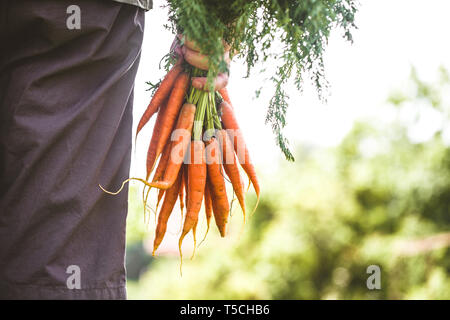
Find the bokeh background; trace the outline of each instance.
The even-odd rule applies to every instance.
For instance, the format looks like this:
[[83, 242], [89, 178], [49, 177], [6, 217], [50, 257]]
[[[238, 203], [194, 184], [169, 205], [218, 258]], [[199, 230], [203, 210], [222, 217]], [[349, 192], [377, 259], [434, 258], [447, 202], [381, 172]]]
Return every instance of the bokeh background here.
[[[214, 224], [192, 260], [193, 240], [187, 237], [183, 246], [183, 273], [181, 277], [177, 244], [181, 220], [180, 209], [173, 210], [168, 231], [156, 257], [151, 256], [155, 225], [154, 212], [144, 219], [141, 198], [142, 186], [136, 183], [130, 186], [127, 237], [128, 299], [450, 299], [450, 64], [450, 44], [448, 40], [450, 3], [446, 0], [417, 1], [413, 0], [363, 0], [360, 4], [353, 44], [347, 43], [337, 31], [330, 39], [325, 59], [330, 88], [327, 104], [320, 102], [312, 86], [306, 83], [303, 91], [290, 90], [289, 122], [285, 131], [297, 158], [295, 162], [287, 162], [276, 145], [269, 126], [264, 123], [266, 109], [273, 90], [264, 73], [255, 72], [247, 79], [243, 62], [237, 59], [233, 61], [228, 89], [260, 179], [262, 191], [259, 207], [243, 227], [241, 210], [233, 204], [230, 230], [226, 238], [221, 238]], [[169, 48], [174, 36], [162, 26], [168, 22], [163, 1], [154, 0], [155, 9], [146, 13], [146, 28], [140, 68], [136, 81], [134, 116], [138, 120], [150, 98], [145, 81], [157, 82], [164, 73], [159, 67], [159, 62]], [[143, 131], [134, 149], [131, 176], [143, 177], [145, 172], [145, 156], [154, 119]], [[381, 269], [381, 290], [369, 290], [366, 285], [368, 265], [378, 265]], [[256, 199], [251, 188], [247, 195], [247, 208], [253, 208]], [[198, 235], [202, 238], [206, 229], [205, 219], [201, 213]], [[254, 92], [262, 86], [262, 93], [257, 100]], [[150, 206], [155, 207], [154, 194]]]

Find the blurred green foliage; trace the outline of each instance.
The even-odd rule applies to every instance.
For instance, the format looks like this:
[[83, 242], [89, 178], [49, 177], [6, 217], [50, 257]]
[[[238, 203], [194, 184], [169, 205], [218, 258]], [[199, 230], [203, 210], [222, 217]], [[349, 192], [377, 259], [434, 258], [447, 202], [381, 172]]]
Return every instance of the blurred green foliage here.
[[[441, 68], [439, 79], [431, 84], [421, 81], [413, 69], [407, 87], [389, 96], [387, 106], [379, 109], [393, 112], [393, 119], [387, 123], [368, 121], [357, 123], [338, 147], [326, 150], [303, 147], [297, 151], [296, 162], [292, 164], [284, 162], [271, 172], [260, 172], [263, 193], [258, 209], [250, 219], [241, 234], [242, 218], [238, 209], [233, 214], [229, 237], [221, 239], [214, 227], [193, 260], [184, 259], [182, 278], [179, 273], [179, 257], [175, 255], [150, 259], [151, 267], [139, 277], [139, 281], [128, 280], [129, 299], [450, 299], [450, 149], [443, 139], [446, 128], [450, 128], [450, 101], [444, 97], [450, 86], [448, 73]], [[433, 134], [424, 141], [412, 142], [410, 131], [431, 112], [438, 113], [440, 122], [436, 124]], [[143, 239], [141, 210], [131, 207], [128, 233], [131, 247]], [[381, 290], [369, 290], [366, 285], [368, 265], [379, 265], [381, 269]], [[131, 188], [131, 204], [140, 202], [140, 195]], [[248, 197], [249, 208], [254, 204], [254, 198]]]

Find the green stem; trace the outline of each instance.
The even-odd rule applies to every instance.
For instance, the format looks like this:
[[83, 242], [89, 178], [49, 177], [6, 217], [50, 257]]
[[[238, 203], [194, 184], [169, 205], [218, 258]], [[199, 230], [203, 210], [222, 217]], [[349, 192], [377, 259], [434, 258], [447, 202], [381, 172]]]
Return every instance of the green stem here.
[[218, 92], [220, 91], [216, 91], [215, 93], [216, 99], [215, 99], [218, 104], [222, 103], [223, 99], [222, 95]]
[[208, 140], [212, 138], [213, 135], [214, 137], [215, 131], [213, 110], [213, 106], [211, 102], [212, 97], [213, 99], [214, 94], [208, 93], [208, 97], [209, 101], [206, 112], [206, 118], [205, 129], [207, 133], [207, 135], [205, 138]]
[[196, 140], [201, 140], [202, 135], [202, 131], [205, 114], [208, 103], [207, 99], [208, 93], [206, 92], [201, 92], [197, 104], [196, 111], [194, 116], [193, 135], [193, 139]]
[[[215, 93], [201, 90], [191, 87], [190, 92], [188, 99], [188, 103], [196, 104], [196, 111], [194, 117], [194, 123], [192, 133], [193, 140], [202, 140], [203, 127], [207, 131], [210, 137], [214, 134], [214, 128], [222, 129], [221, 125], [220, 120], [217, 114], [215, 99]], [[193, 77], [206, 76], [205, 71], [195, 68], [193, 68], [191, 73]]]
[[214, 125], [216, 129], [221, 130], [222, 128], [221, 122], [217, 112], [216, 104], [215, 99], [213, 93], [211, 96], [211, 107], [214, 121]]

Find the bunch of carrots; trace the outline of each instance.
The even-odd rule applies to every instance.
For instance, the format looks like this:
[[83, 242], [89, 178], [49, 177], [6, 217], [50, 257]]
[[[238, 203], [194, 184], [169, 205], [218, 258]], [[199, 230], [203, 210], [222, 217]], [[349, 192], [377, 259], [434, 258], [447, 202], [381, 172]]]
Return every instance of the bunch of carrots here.
[[257, 177], [241, 132], [226, 88], [216, 92], [202, 91], [191, 86], [191, 77], [201, 76], [203, 71], [189, 65], [180, 59], [174, 64], [160, 83], [138, 124], [135, 138], [153, 116], [157, 115], [147, 154], [146, 167], [146, 179], [134, 178], [127, 179], [120, 190], [114, 193], [101, 189], [111, 194], [116, 194], [122, 190], [124, 184], [130, 180], [139, 180], [145, 184], [143, 193], [144, 211], [147, 206], [148, 195], [151, 189], [158, 189], [156, 212], [162, 199], [162, 205], [159, 211], [153, 249], [153, 256], [165, 236], [168, 220], [179, 198], [182, 215], [186, 204], [186, 212], [179, 242], [180, 257], [182, 255], [181, 246], [184, 238], [192, 230], [195, 250], [196, 238], [196, 229], [202, 204], [204, 204], [207, 226], [205, 237], [209, 230], [212, 215], [222, 237], [226, 236], [228, 219], [230, 212], [230, 203], [226, 188], [226, 181], [230, 182], [243, 213], [245, 223], [246, 214], [244, 181], [241, 175], [239, 165], [244, 170], [255, 190], [257, 197], [256, 209], [259, 199], [260, 189]]

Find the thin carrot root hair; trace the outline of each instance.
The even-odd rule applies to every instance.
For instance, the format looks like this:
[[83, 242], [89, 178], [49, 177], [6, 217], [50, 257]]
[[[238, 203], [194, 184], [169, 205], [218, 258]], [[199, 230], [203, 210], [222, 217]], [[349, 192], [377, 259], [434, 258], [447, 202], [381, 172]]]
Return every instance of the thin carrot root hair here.
[[[234, 190], [233, 191], [233, 197], [230, 205], [231, 209], [230, 207], [230, 213], [234, 202], [237, 200], [238, 200], [236, 194]], [[245, 225], [246, 221], [246, 212], [241, 208], [243, 215], [243, 225]], [[240, 209], [240, 206], [239, 207]]]
[[[257, 195], [257, 200], [254, 208], [251, 213], [250, 212], [249, 218], [251, 218], [255, 212], [258, 206], [260, 198], [260, 195]], [[246, 193], [248, 193], [252, 184], [251, 181], [251, 180], [249, 177]], [[245, 221], [245, 217], [244, 215], [244, 219]]]
[[[157, 214], [157, 209], [159, 208], [153, 209], [150, 205], [146, 205], [146, 208], [150, 211], [155, 214], [156, 217]], [[146, 225], [148, 229], [150, 219], [150, 215], [149, 213], [148, 218], [146, 221]]]
[[252, 217], [256, 210], [258, 206], [260, 198], [259, 194], [257, 197], [257, 200], [254, 208], [249, 217], [250, 218]]
[[132, 177], [123, 181], [123, 182], [120, 188], [115, 192], [109, 191], [102, 187], [100, 183], [99, 186], [104, 192], [109, 194], [112, 195], [116, 195], [120, 193], [123, 189], [126, 184], [127, 183], [133, 180], [139, 181], [145, 184], [146, 186], [151, 187], [151, 184], [147, 181], [141, 178], [136, 178]]
[[230, 202], [230, 209], [229, 214], [231, 219], [233, 217], [232, 208], [233, 210], [233, 205], [236, 199], [235, 197], [235, 193], [233, 189], [232, 196], [232, 198]]
[[[181, 236], [180, 237], [178, 247], [179, 245], [180, 261], [180, 274], [182, 277], [182, 261], [183, 263], [182, 256], [182, 243], [185, 237], [189, 232], [182, 232]], [[194, 258], [196, 245], [196, 232], [197, 223], [194, 224], [192, 231], [193, 231], [194, 247], [193, 252], [190, 259], [192, 260]]]
[[[145, 199], [145, 193], [146, 185], [144, 185], [142, 192], [142, 203], [144, 203]], [[144, 226], [146, 223], [146, 207], [147, 206], [143, 205], [143, 209], [144, 211], [143, 215], [144, 217], [143, 216], [144, 220]]]
[[194, 226], [192, 232], [193, 230], [193, 239], [194, 243], [193, 250], [190, 260], [191, 259], [192, 261], [195, 255], [196, 249], [196, 233], [197, 221]]
[[[210, 229], [210, 220], [208, 219], [206, 219], [207, 227], [207, 229], [203, 238], [200, 242], [198, 246], [197, 247], [198, 249], [201, 245], [205, 240], [207, 236]], [[206, 206], [205, 209], [206, 211]]]
[[[151, 189], [151, 186], [149, 182], [143, 179], [139, 178], [132, 177], [123, 181], [121, 186], [118, 190], [114, 192], [106, 190], [100, 183], [99, 185], [100, 189], [104, 192], [111, 195], [116, 195], [120, 193], [122, 191], [126, 184], [133, 180], [142, 182], [144, 184], [143, 195], [145, 192], [145, 187], [149, 187], [149, 188], [145, 197], [144, 202], [144, 223], [146, 223], [146, 218], [145, 220], [146, 215], [147, 203], [149, 193]], [[150, 219], [147, 219], [147, 226], [148, 224], [148, 220]], [[156, 217], [156, 213], [155, 211], [155, 215]]]
[[[246, 223], [246, 214], [243, 210], [243, 222], [240, 229], [238, 236], [238, 241], [240, 240], [244, 231]], [[233, 201], [235, 200], [233, 194]]]
[[176, 234], [181, 234], [183, 230], [183, 220], [184, 216], [182, 212], [180, 223], [180, 228]]
[[211, 222], [207, 221], [207, 229], [203, 238], [197, 247], [198, 249], [205, 240], [208, 234], [210, 227], [210, 223]]
[[231, 184], [231, 182], [226, 175], [222, 164], [220, 167], [220, 173], [224, 179], [226, 181]]
[[160, 202], [162, 198], [158, 199], [157, 202], [155, 212], [157, 212], [159, 207]]
[[[236, 196], [236, 194], [234, 190], [233, 191], [232, 195], [233, 194], [232, 198], [230, 202], [230, 218], [234, 217], [233, 216], [233, 206], [234, 202], [238, 200]], [[245, 225], [246, 221], [246, 214], [243, 210], [243, 225]]]
[[[144, 203], [144, 213], [145, 213], [147, 208], [149, 208], [149, 206], [147, 204], [148, 198], [151, 188], [150, 186], [145, 196]], [[149, 213], [147, 221], [147, 227], [148, 227], [150, 219], [150, 213]], [[156, 215], [156, 210], [155, 212], [155, 217]], [[157, 208], [156, 209], [157, 211]]]
[[180, 261], [180, 276], [182, 277], [183, 274], [182, 273], [183, 258], [182, 249], [182, 243], [184, 236], [182, 236], [181, 238], [180, 236], [178, 247], [179, 247]]
[[181, 210], [180, 223], [180, 228], [176, 234], [181, 234], [183, 229], [183, 219], [185, 215], [184, 216], [183, 210]]

